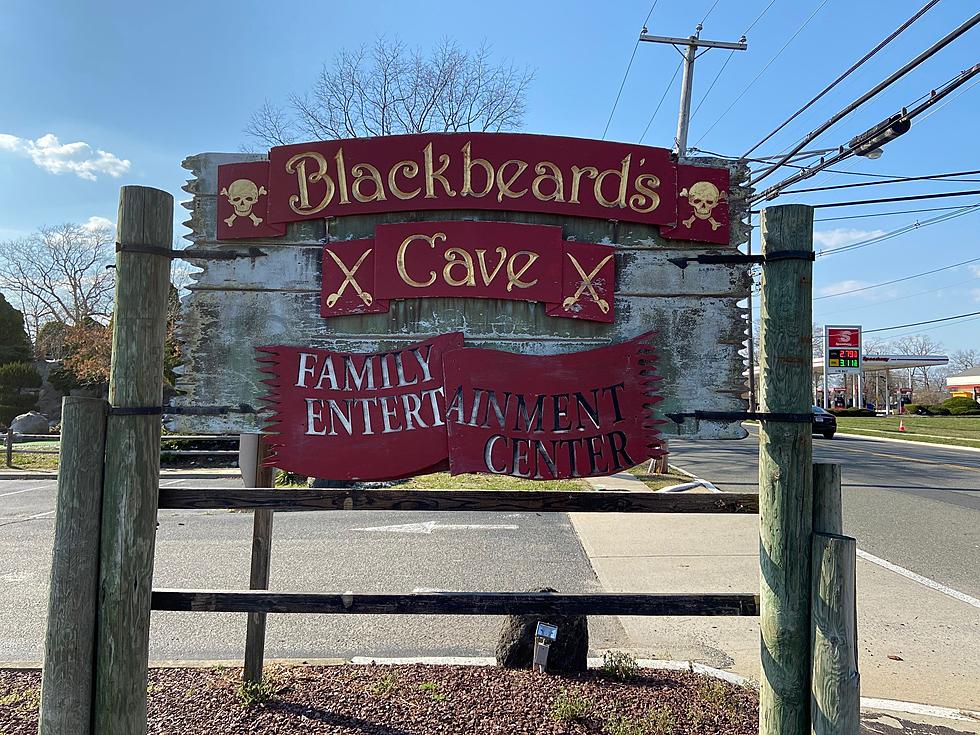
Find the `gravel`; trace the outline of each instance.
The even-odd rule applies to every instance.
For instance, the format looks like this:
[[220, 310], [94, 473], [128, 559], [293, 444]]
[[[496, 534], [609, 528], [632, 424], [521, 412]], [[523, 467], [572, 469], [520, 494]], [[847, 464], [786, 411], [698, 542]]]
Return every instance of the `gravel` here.
[[[248, 693], [241, 689], [241, 669], [199, 668], [153, 669], [150, 673], [148, 691], [149, 733], [181, 735], [261, 734], [265, 735], [318, 734], [405, 735], [533, 733], [537, 735], [599, 734], [604, 735], [746, 735], [758, 733], [758, 698], [754, 690], [692, 673], [642, 671], [636, 678], [622, 682], [600, 671], [564, 676], [482, 667], [415, 665], [344, 665], [323, 667], [302, 666], [270, 667], [261, 690]], [[36, 735], [40, 673], [35, 670], [0, 670], [0, 733], [7, 735]]]

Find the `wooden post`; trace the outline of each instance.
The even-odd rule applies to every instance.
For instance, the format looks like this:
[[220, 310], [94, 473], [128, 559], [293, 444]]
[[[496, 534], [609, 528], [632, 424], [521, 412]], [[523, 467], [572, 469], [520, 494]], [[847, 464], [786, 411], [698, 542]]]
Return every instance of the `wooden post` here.
[[[269, 586], [269, 577], [273, 523], [273, 510], [257, 509], [253, 511], [253, 530], [249, 590], [267, 590]], [[243, 680], [257, 683], [261, 681], [264, 661], [264, 649], [267, 617], [267, 613], [248, 613], [247, 620]], [[254, 441], [243, 441], [247, 435], [243, 435], [240, 451], [247, 451], [247, 447], [254, 446], [254, 463], [250, 468], [253, 472], [247, 473], [243, 462], [243, 476], [248, 486], [250, 478], [252, 487], [274, 487], [274, 468], [262, 466], [268, 453], [268, 445], [262, 436], [254, 435]]]
[[812, 673], [811, 718], [813, 735], [857, 735], [860, 723], [860, 678], [858, 669], [855, 573], [856, 563], [856, 540], [850, 537], [826, 533], [814, 533], [812, 557]]
[[858, 732], [860, 713], [860, 680], [858, 666], [856, 590], [856, 540], [843, 536], [841, 478], [841, 465], [832, 463], [815, 463], [813, 473], [814, 491], [811, 636], [812, 660], [811, 685], [811, 726], [813, 735], [835, 735]]
[[116, 735], [143, 735], [146, 731], [146, 697], [151, 589], [159, 481], [163, 362], [173, 222], [173, 199], [170, 194], [152, 188], [129, 186], [121, 188], [116, 237], [122, 248], [116, 255], [115, 307], [109, 390], [110, 411], [107, 430], [101, 548], [101, 602], [99, 616], [94, 731]]
[[[760, 420], [759, 490], [760, 494], [761, 638], [762, 672], [760, 691], [760, 735], [803, 735], [809, 731], [810, 655], [811, 538], [813, 511], [811, 423], [772, 420]], [[760, 411], [810, 415], [812, 261], [804, 259], [771, 259], [763, 265], [760, 307]], [[768, 258], [785, 251], [812, 252], [812, 208], [802, 205], [784, 205], [761, 210], [762, 253]]]
[[8, 468], [14, 466], [12, 465], [13, 443], [14, 433], [12, 428], [7, 429], [5, 440], [6, 465]]
[[843, 535], [842, 512], [841, 477], [841, 465], [836, 463], [813, 463], [813, 532]]
[[100, 399], [68, 396], [63, 399], [54, 546], [50, 582], [39, 722], [39, 735], [89, 735], [91, 728], [99, 571], [99, 545], [103, 470], [106, 432], [106, 403]]

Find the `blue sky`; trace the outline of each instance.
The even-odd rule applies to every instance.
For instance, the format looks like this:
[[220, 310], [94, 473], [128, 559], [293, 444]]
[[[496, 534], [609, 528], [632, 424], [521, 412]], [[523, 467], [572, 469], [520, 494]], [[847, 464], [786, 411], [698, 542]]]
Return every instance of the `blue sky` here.
[[[42, 225], [99, 218], [114, 220], [119, 185], [133, 183], [164, 188], [183, 200], [181, 159], [204, 150], [236, 151], [246, 142], [241, 130], [263, 100], [279, 101], [308, 88], [323, 62], [340, 49], [371, 42], [384, 33], [427, 48], [446, 35], [471, 48], [488, 39], [497, 57], [536, 69], [524, 130], [530, 132], [600, 138], [650, 2], [509, 2], [482, 3], [390, 2], [356, 3], [25, 2], [13, 0], [0, 13], [0, 240], [23, 235]], [[749, 35], [749, 51], [734, 54], [708, 96], [705, 92], [730, 53], [714, 49], [697, 62], [690, 144], [731, 155], [742, 153], [914, 12], [922, 3], [830, 0], [776, 0]], [[867, 330], [980, 310], [980, 261], [890, 286], [839, 296], [833, 294], [980, 257], [979, 211], [863, 248], [819, 259], [815, 271], [815, 307], [817, 322], [862, 323]], [[976, 121], [980, 106], [980, 87], [969, 83], [963, 93], [887, 147], [881, 160], [848, 160], [842, 169], [909, 176], [980, 168]], [[972, 3], [944, 0], [853, 76], [756, 153], [775, 154], [968, 17]], [[836, 147], [980, 60], [980, 28], [976, 28], [814, 142], [812, 147]], [[676, 67], [679, 55], [669, 46], [641, 43], [608, 132], [608, 138], [638, 142]], [[735, 41], [768, 4], [770, 0], [659, 0], [648, 24], [651, 34], [685, 36], [710, 9], [702, 36]], [[816, 222], [817, 249], [858, 242], [953, 210]], [[923, 182], [781, 197], [777, 203], [831, 201], [980, 188], [980, 182]], [[884, 338], [925, 331], [950, 350], [980, 347], [980, 318], [880, 334]], [[679, 78], [675, 80], [642, 142], [669, 148], [675, 131]], [[818, 210], [817, 218], [978, 203], [980, 196], [926, 202]], [[866, 179], [823, 173], [800, 186], [850, 183]], [[749, 84], [818, 7], [816, 14], [753, 84]]]

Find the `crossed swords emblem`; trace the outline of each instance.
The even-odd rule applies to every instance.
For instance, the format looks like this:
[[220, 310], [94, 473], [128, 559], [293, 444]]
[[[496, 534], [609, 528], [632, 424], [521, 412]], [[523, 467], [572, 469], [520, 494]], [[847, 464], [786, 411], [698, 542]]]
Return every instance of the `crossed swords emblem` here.
[[365, 306], [370, 306], [373, 301], [373, 296], [362, 288], [355, 278], [355, 274], [373, 249], [369, 248], [363, 253], [352, 267], [348, 268], [341, 258], [331, 250], [325, 249], [344, 275], [344, 279], [336, 291], [328, 295], [326, 299], [326, 306], [331, 309], [347, 289], [348, 285], [352, 286]]
[[566, 253], [582, 279], [575, 293], [563, 301], [562, 306], [565, 311], [569, 311], [581, 298], [583, 294], [587, 291], [600, 310], [604, 314], [608, 313], [610, 309], [608, 301], [598, 295], [594, 284], [594, 280], [603, 268], [615, 255], [611, 254], [604, 258], [587, 274], [578, 261], [570, 253]]

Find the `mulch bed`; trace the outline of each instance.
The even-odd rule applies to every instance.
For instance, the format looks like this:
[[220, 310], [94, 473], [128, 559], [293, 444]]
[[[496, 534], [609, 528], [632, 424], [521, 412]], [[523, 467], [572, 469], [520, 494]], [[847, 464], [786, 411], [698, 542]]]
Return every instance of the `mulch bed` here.
[[[267, 668], [267, 682], [261, 691], [242, 692], [239, 669], [152, 669], [148, 691], [149, 733], [181, 735], [258, 734], [269, 735], [316, 734], [399, 735], [472, 735], [512, 733], [550, 735], [596, 734], [607, 735], [754, 735], [758, 730], [756, 691], [692, 673], [642, 671], [636, 678], [623, 682], [601, 671], [566, 676], [482, 667], [415, 665], [345, 665], [328, 667], [297, 666]], [[36, 735], [40, 673], [35, 670], [0, 670], [0, 732], [4, 735]]]

